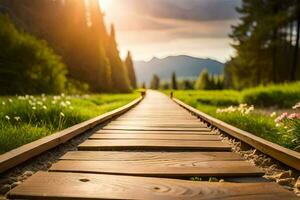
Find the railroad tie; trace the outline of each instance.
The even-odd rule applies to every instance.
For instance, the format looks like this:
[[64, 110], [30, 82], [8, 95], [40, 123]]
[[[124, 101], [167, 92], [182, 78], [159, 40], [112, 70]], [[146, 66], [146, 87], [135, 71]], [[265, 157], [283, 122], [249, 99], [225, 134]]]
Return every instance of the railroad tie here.
[[[214, 199], [235, 200], [239, 199], [248, 200], [252, 199], [259, 200], [265, 199], [280, 200], [292, 200], [298, 197], [274, 183], [266, 182], [250, 182], [246, 183], [222, 182], [207, 182], [209, 178], [214, 177], [218, 179], [252, 177], [259, 179], [264, 175], [263, 171], [245, 160], [238, 154], [231, 151], [231, 146], [202, 122], [161, 93], [153, 91], [149, 91], [143, 101], [138, 105], [93, 134], [90, 138], [78, 146], [78, 151], [71, 151], [62, 156], [58, 162], [52, 165], [48, 172], [38, 172], [23, 183], [9, 192], [8, 197], [14, 199], [143, 199]], [[201, 177], [203, 181], [192, 181], [191, 177]]]

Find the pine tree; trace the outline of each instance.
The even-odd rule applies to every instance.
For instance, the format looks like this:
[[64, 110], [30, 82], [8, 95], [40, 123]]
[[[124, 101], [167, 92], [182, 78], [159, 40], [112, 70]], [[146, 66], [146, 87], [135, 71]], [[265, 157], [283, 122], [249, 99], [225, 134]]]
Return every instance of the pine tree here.
[[154, 74], [151, 81], [150, 87], [151, 89], [158, 90], [160, 86], [160, 81], [159, 77], [155, 74]]
[[134, 66], [132, 58], [130, 51], [129, 50], [125, 61], [125, 65], [127, 69], [128, 75], [131, 85], [132, 88], [135, 89], [137, 88], [137, 84], [136, 77], [135, 73]]
[[112, 77], [113, 89], [119, 92], [130, 92], [130, 84], [127, 71], [120, 57], [119, 52], [117, 48], [117, 45], [115, 35], [115, 30], [113, 25], [111, 25], [111, 30], [108, 42], [106, 49], [107, 49], [107, 53], [110, 64], [112, 71]]
[[207, 70], [203, 70], [200, 74], [198, 79], [197, 80], [195, 85], [195, 89], [202, 90], [206, 90], [210, 89], [210, 80], [209, 75]]
[[294, 43], [297, 39], [297, 35], [292, 33], [297, 31], [294, 25], [297, 20], [299, 9], [297, 9], [297, 3], [299, 0], [284, 1], [280, 0], [242, 0], [242, 7], [237, 9], [240, 14], [240, 22], [237, 26], [233, 26], [233, 30], [231, 36], [234, 42], [233, 46], [236, 51], [236, 56], [231, 59], [226, 65], [225, 73], [227, 77], [225, 77], [226, 85], [234, 88], [241, 89], [245, 87], [251, 87], [256, 85], [289, 81], [300, 77], [300, 73], [295, 70], [299, 64], [295, 64], [295, 60], [298, 56], [296, 52], [299, 48]]
[[173, 90], [177, 90], [178, 88], [178, 86], [176, 74], [174, 71], [172, 74], [171, 82], [171, 86]]

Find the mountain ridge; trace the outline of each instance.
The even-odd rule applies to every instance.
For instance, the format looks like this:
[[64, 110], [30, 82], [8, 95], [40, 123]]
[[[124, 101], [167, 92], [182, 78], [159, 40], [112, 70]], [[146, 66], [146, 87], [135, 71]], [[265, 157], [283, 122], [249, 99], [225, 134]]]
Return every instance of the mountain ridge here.
[[153, 74], [157, 74], [162, 80], [169, 80], [171, 76], [172, 72], [176, 72], [178, 78], [187, 78], [196, 79], [203, 69], [207, 69], [210, 74], [217, 75], [223, 74], [224, 70], [224, 64], [216, 60], [209, 58], [200, 58], [187, 55], [179, 55], [177, 56], [168, 56], [164, 58], [160, 58], [154, 57], [148, 61], [135, 61], [135, 69], [138, 80], [139, 83], [146, 82], [144, 83], [149, 84], [153, 75]]

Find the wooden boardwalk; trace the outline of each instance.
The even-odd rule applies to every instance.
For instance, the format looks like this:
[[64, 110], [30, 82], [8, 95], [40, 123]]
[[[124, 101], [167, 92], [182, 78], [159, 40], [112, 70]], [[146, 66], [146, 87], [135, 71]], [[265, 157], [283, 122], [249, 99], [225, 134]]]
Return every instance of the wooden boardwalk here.
[[217, 177], [221, 178], [234, 177], [261, 177], [264, 173], [258, 168], [245, 161], [237, 154], [232, 152], [229, 144], [225, 142], [208, 127], [179, 106], [166, 96], [158, 92], [149, 91], [145, 99], [137, 106], [125, 114], [110, 123], [101, 130], [94, 133], [89, 139], [78, 146], [78, 151], [69, 152], [50, 168], [49, 172], [38, 172], [19, 186], [10, 191], [8, 197], [14, 199], [205, 199], [248, 200], [253, 199], [257, 200], [268, 199], [277, 200], [290, 199], [297, 199], [294, 194], [273, 183], [266, 182], [242, 183], [220, 182], [190, 181], [190, 177]]

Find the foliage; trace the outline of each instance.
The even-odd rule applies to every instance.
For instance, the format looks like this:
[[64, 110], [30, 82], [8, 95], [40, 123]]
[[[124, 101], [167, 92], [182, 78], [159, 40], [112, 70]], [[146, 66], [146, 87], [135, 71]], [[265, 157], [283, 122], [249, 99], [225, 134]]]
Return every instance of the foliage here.
[[160, 81], [159, 77], [155, 74], [154, 73], [152, 80], [151, 81], [150, 88], [155, 90], [159, 89], [160, 85]]
[[300, 102], [298, 102], [294, 107], [293, 105], [294, 112], [290, 114], [286, 112], [284, 113], [283, 113], [274, 120], [276, 122], [276, 126], [278, 127], [282, 126], [288, 131], [286, 132], [293, 133], [295, 136], [295, 138], [291, 141], [296, 144], [296, 145], [295, 149], [299, 151], [300, 151], [300, 110]]
[[128, 75], [130, 82], [132, 88], [135, 89], [137, 88], [137, 82], [135, 73], [134, 68], [134, 66], [131, 54], [132, 53], [128, 52], [125, 62], [125, 65], [127, 69]]
[[233, 46], [236, 50], [236, 54], [226, 65], [225, 71], [226, 85], [229, 88], [242, 89], [248, 87], [254, 87], [261, 84], [278, 83], [289, 81], [293, 81], [300, 78], [300, 70], [298, 70], [300, 65], [299, 58], [299, 54], [300, 8], [298, 0], [283, 1], [279, 0], [243, 0], [241, 7], [237, 9], [240, 15], [240, 22], [235, 26], [233, 26], [232, 34], [230, 35], [233, 40]]
[[109, 34], [106, 29], [104, 21], [104, 15], [100, 9], [98, 0], [91, 0], [87, 1], [81, 0], [74, 1], [74, 0], [55, 1], [45, 0], [0, 0], [0, 6], [4, 8], [13, 20], [17, 26], [39, 38], [46, 40], [51, 47], [61, 56], [69, 71], [68, 78], [79, 81], [83, 83], [87, 83], [92, 92], [130, 92], [130, 86], [128, 74], [123, 62], [120, 57], [116, 41], [114, 28]]
[[198, 80], [196, 81], [195, 88], [201, 90], [205, 90], [210, 89], [210, 84], [209, 75], [207, 70], [203, 70], [199, 76]]
[[294, 82], [296, 83], [282, 84], [272, 85], [265, 87], [262, 86], [245, 90], [242, 93], [242, 102], [253, 105], [266, 107], [271, 106], [275, 106], [279, 107], [288, 108], [292, 106], [299, 101], [300, 97], [300, 82]]
[[[239, 92], [231, 90], [214, 91], [194, 90], [190, 90], [182, 91], [184, 90], [179, 90], [175, 92], [176, 96], [176, 97], [180, 97], [183, 101], [188, 102], [189, 105], [195, 106], [198, 104], [209, 105], [222, 106], [239, 105], [240, 101], [241, 95]], [[165, 92], [169, 94], [169, 91]]]
[[172, 73], [171, 82], [171, 86], [173, 90], [177, 90], [178, 88], [178, 86], [176, 74], [175, 72]]
[[224, 80], [222, 76], [217, 76], [209, 75], [208, 71], [206, 70], [205, 70], [201, 72], [198, 79], [195, 84], [195, 89], [204, 90], [214, 90], [223, 89], [224, 85]]
[[5, 152], [53, 133], [94, 117], [119, 107], [128, 103], [138, 96], [137, 92], [130, 94], [111, 94], [71, 96], [66, 96], [63, 94], [55, 96], [48, 96], [44, 95], [38, 96], [34, 96], [2, 97], [0, 99], [0, 153]]
[[38, 40], [32, 36], [16, 29], [7, 16], [0, 15], [0, 75], [1, 79], [0, 83], [0, 94], [8, 94], [27, 93], [31, 94], [42, 93], [59, 93], [65, 90], [66, 76], [66, 68], [62, 62], [60, 57], [55, 54], [52, 49], [49, 48], [46, 42]]

